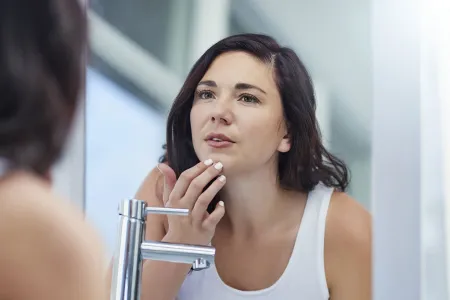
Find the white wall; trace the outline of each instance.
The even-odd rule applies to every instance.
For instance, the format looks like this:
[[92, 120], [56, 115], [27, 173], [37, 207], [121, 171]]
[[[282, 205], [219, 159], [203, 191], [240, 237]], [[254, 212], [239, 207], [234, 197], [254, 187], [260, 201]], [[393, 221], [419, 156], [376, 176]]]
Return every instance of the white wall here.
[[420, 106], [421, 101], [420, 86], [420, 12], [418, 0], [377, 0], [372, 2], [372, 33], [374, 105], [372, 164], [373, 250], [373, 263], [374, 273], [373, 282], [374, 300], [401, 299], [415, 300], [421, 298], [421, 264], [422, 260], [421, 245], [421, 201]]
[[448, 171], [445, 167], [448, 162], [447, 146], [449, 131], [447, 126], [449, 95], [448, 87], [450, 60], [450, 28], [449, 24], [450, 4], [441, 0], [388, 1], [378, 0], [373, 2], [372, 22], [374, 66], [373, 187], [374, 235], [374, 299], [419, 299], [442, 300], [449, 299], [448, 268], [448, 228], [444, 227], [450, 216], [445, 211], [448, 197]]
[[52, 173], [53, 185], [55, 191], [82, 209], [84, 209], [85, 159], [84, 153], [85, 149], [85, 111], [84, 94], [82, 99], [81, 99], [68, 140], [65, 150], [61, 159], [54, 168]]
[[423, 278], [423, 299], [449, 299], [449, 258], [448, 254], [449, 248], [449, 229], [446, 225], [449, 221], [450, 214], [446, 211], [450, 194], [448, 171], [448, 145], [450, 129], [448, 118], [450, 99], [449, 85], [450, 79], [450, 2], [443, 0], [422, 0], [421, 5], [421, 26], [421, 80], [422, 104], [421, 109], [422, 125], [422, 224]]
[[[191, 47], [189, 61], [189, 66], [193, 65], [207, 49], [220, 40], [228, 35], [229, 20], [230, 4], [229, 0], [194, 0], [194, 10], [192, 20]], [[211, 12], [219, 12], [213, 15], [214, 20], [212, 23], [210, 18], [205, 17], [211, 15]]]

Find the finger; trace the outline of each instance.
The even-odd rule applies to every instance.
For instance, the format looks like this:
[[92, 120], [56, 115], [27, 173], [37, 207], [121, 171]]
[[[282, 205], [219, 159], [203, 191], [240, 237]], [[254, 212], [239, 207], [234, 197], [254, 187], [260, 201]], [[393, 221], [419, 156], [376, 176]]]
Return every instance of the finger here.
[[201, 162], [191, 168], [186, 170], [181, 174], [176, 183], [170, 196], [171, 199], [178, 200], [182, 198], [185, 194], [189, 186], [194, 179], [201, 174], [213, 164], [213, 160], [209, 159]]
[[170, 193], [171, 193], [175, 185], [176, 181], [176, 175], [173, 169], [169, 166], [165, 164], [162, 163], [157, 166], [158, 170], [162, 173], [164, 178], [163, 195], [163, 199], [164, 205], [166, 205], [168, 201]]
[[203, 221], [202, 225], [204, 229], [214, 231], [217, 225], [223, 217], [225, 213], [224, 201], [219, 201], [219, 202], [216, 206], [215, 210]]
[[[219, 175], [223, 167], [222, 163], [219, 162], [209, 168], [194, 179], [193, 179], [188, 188], [182, 201], [184, 206], [191, 208], [193, 208], [198, 199], [203, 192], [205, 188], [211, 181]], [[221, 180], [225, 180], [225, 177], [221, 177], [220, 176]], [[203, 201], [208, 201], [207, 199]]]
[[220, 190], [225, 185], [226, 179], [225, 175], [221, 175], [199, 196], [197, 201], [196, 201], [192, 210], [192, 216], [193, 222], [197, 225], [201, 225], [203, 221], [205, 213], [209, 205], [214, 198]]

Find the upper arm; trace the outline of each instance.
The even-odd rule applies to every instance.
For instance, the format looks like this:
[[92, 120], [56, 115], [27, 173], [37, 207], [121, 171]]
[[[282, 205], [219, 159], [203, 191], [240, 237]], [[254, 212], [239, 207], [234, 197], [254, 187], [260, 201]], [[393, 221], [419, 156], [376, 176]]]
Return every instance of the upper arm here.
[[[160, 171], [155, 167], [146, 177], [138, 190], [136, 194], [136, 198], [140, 200], [144, 200], [148, 206], [164, 207], [163, 198], [163, 189], [164, 179]], [[168, 224], [167, 223], [167, 217], [164, 215], [147, 215], [146, 226], [146, 231], [145, 240], [155, 240], [159, 241], [163, 239], [166, 233]]]
[[[41, 206], [35, 202], [24, 202], [25, 211], [16, 206], [16, 210], [12, 209], [1, 224], [0, 237], [2, 245], [0, 252], [0, 298], [23, 300], [27, 299], [58, 300], [62, 299], [73, 300], [107, 300], [108, 294], [104, 279], [106, 269], [102, 246], [92, 230], [72, 211], [61, 206], [47, 202]], [[43, 199], [43, 201], [62, 201], [58, 199]]]
[[368, 300], [372, 298], [371, 279], [371, 244], [372, 240], [371, 229], [371, 219], [370, 215], [362, 206], [345, 194], [341, 193], [335, 193], [330, 204], [327, 220], [325, 239], [325, 265], [328, 285], [330, 289], [330, 299], [335, 300]]

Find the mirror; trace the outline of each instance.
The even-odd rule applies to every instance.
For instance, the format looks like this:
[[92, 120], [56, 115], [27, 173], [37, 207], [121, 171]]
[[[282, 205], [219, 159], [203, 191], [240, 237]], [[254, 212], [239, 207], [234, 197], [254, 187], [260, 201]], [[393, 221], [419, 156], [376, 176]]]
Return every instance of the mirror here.
[[[134, 194], [142, 181], [163, 153], [166, 114], [191, 66], [208, 47], [225, 36], [249, 32], [270, 34], [282, 44], [292, 47], [305, 63], [313, 78], [317, 99], [317, 114], [325, 144], [331, 152], [344, 160], [351, 171], [351, 183], [347, 192], [374, 215], [375, 240], [380, 248], [374, 248], [379, 264], [375, 268], [375, 288], [388, 284], [387, 273], [400, 256], [404, 267], [397, 270], [409, 274], [418, 287], [409, 293], [414, 296], [420, 289], [420, 260], [427, 264], [422, 290], [441, 299], [447, 299], [447, 274], [445, 246], [445, 198], [449, 194], [442, 189], [444, 176], [434, 180], [424, 174], [446, 174], [444, 169], [435, 170], [444, 163], [443, 152], [435, 152], [446, 140], [430, 133], [442, 128], [435, 115], [446, 108], [441, 106], [448, 93], [442, 87], [448, 74], [442, 66], [448, 57], [444, 54], [434, 56], [435, 38], [431, 39], [430, 23], [420, 23], [421, 18], [432, 20], [445, 4], [438, 1], [421, 12], [419, 1], [392, 4], [387, 1], [347, 1], [336, 3], [329, 1], [283, 1], [283, 5], [271, 0], [225, 0], [115, 1], [92, 0], [89, 12], [91, 23], [91, 55], [87, 76], [86, 121], [86, 154], [85, 208], [87, 216], [99, 229], [112, 255], [116, 239], [117, 203], [123, 198]], [[395, 243], [403, 243], [412, 251], [393, 250]], [[422, 106], [428, 98], [439, 99], [436, 105]], [[420, 48], [429, 45], [427, 58], [420, 56]], [[425, 109], [428, 122], [420, 119], [421, 109]], [[404, 190], [409, 191], [407, 199], [398, 199]], [[439, 72], [439, 83], [434, 82], [433, 72]], [[440, 42], [439, 49], [449, 49], [444, 42]], [[443, 11], [438, 20], [447, 20]], [[450, 36], [441, 29], [440, 36]], [[437, 64], [442, 67], [438, 71], [433, 67]], [[424, 195], [427, 190], [434, 196]], [[439, 96], [432, 93], [440, 89]]]
[[[370, 6], [368, 2], [346, 10], [336, 3], [334, 8], [323, 2], [306, 4], [287, 0], [283, 9], [272, 1], [230, 1], [216, 1], [215, 5], [202, 0], [195, 5], [186, 1], [166, 1], [135, 1], [131, 4], [120, 1], [93, 1], [89, 14], [93, 24], [91, 41], [92, 55], [87, 77], [86, 142], [86, 212], [97, 224], [105, 236], [109, 247], [113, 247], [116, 204], [109, 201], [119, 201], [118, 196], [133, 195], [148, 172], [155, 166], [160, 155], [165, 136], [165, 114], [192, 64], [211, 45], [226, 35], [250, 32], [263, 32], [292, 47], [304, 61], [312, 75], [316, 90], [318, 106], [318, 117], [325, 142], [331, 151], [346, 162], [351, 170], [352, 179], [348, 193], [370, 210], [371, 137], [372, 79], [370, 37]], [[215, 25], [209, 20], [203, 25], [196, 16], [204, 10], [220, 12]], [[321, 23], [324, 18], [329, 22], [326, 26]], [[188, 8], [181, 13], [180, 5]]]

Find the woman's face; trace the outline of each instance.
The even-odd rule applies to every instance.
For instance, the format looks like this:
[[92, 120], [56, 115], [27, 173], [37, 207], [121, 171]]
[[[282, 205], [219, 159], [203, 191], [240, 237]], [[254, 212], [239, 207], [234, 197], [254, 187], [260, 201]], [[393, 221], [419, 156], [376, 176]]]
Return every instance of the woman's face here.
[[282, 102], [274, 79], [272, 66], [264, 63], [249, 54], [242, 52], [228, 52], [217, 57], [198, 84], [190, 116], [193, 144], [196, 154], [200, 160], [212, 159], [223, 163], [225, 173], [241, 173], [258, 169], [263, 166], [277, 161], [277, 153], [289, 151], [290, 145], [283, 116]]

